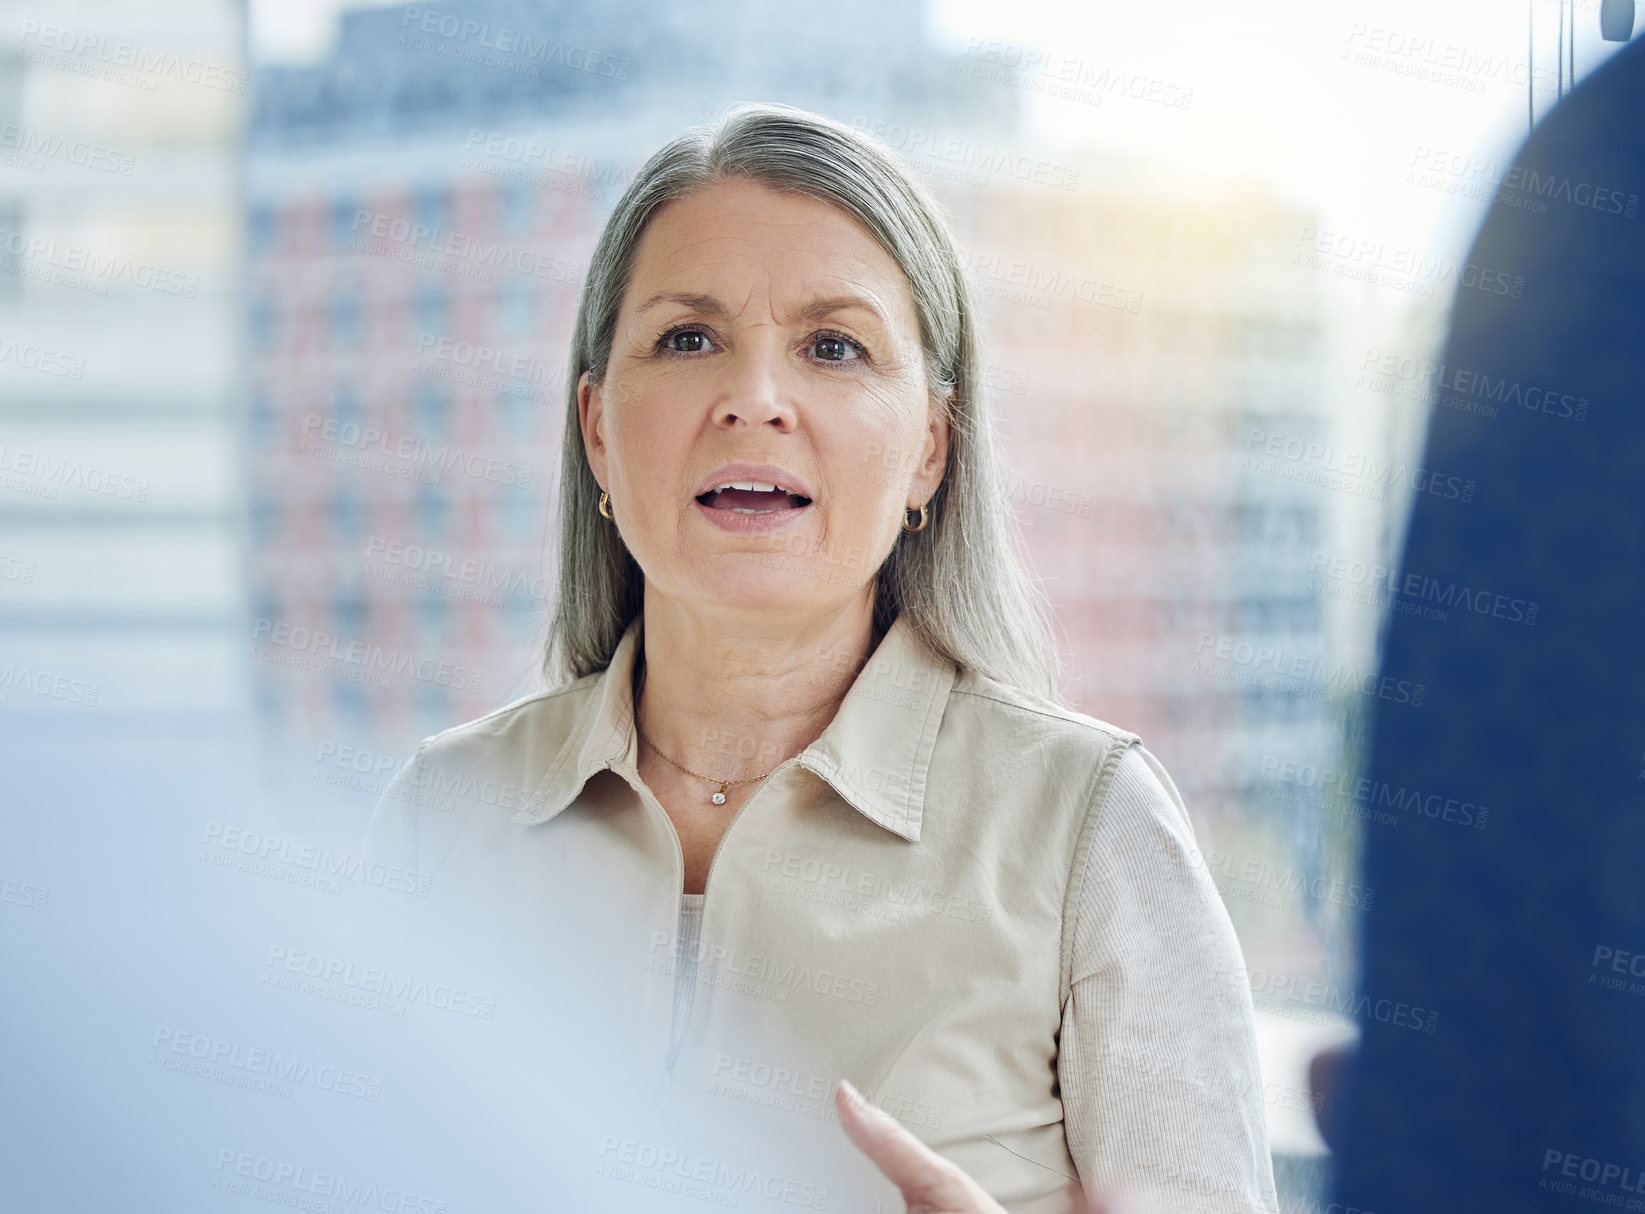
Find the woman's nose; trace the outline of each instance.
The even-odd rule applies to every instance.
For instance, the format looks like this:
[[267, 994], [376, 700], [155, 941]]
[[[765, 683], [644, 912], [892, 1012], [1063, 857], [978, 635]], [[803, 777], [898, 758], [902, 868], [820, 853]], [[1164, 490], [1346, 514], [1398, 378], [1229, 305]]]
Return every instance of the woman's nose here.
[[726, 378], [716, 399], [713, 421], [719, 425], [734, 425], [740, 422], [753, 427], [774, 423], [784, 430], [793, 428], [796, 418], [792, 394], [793, 387], [782, 360], [784, 353], [777, 341], [749, 342], [725, 361]]

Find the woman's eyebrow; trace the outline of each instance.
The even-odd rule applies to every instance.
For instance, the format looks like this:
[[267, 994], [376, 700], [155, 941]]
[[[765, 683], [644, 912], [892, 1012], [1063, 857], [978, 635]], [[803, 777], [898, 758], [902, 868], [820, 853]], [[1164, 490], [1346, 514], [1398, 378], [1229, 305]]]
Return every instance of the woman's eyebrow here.
[[728, 307], [715, 297], [710, 295], [666, 291], [654, 294], [646, 299], [635, 311], [636, 316], [642, 315], [653, 308], [666, 303], [678, 303], [704, 315], [722, 317], [728, 314]]
[[884, 328], [885, 318], [877, 307], [869, 300], [861, 296], [844, 295], [818, 299], [798, 310], [795, 314], [795, 319], [801, 321], [817, 321], [838, 312], [852, 310], [862, 310], [867, 312]]
[[[883, 327], [886, 322], [880, 310], [869, 299], [856, 295], [823, 297], [811, 302], [794, 312], [794, 320], [798, 322], [815, 321], [839, 312], [856, 309], [866, 311]], [[712, 295], [673, 291], [664, 291], [651, 295], [635, 310], [636, 317], [660, 305], [670, 303], [680, 304], [704, 316], [723, 318], [729, 314], [728, 306]]]

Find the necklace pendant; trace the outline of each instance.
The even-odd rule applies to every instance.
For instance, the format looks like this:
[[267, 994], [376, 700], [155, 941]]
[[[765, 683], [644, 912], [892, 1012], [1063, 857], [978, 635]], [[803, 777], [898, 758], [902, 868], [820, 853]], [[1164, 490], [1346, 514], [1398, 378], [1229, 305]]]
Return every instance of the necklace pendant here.
[[726, 797], [723, 790], [712, 793], [711, 800], [714, 805], [722, 805], [726, 802]]

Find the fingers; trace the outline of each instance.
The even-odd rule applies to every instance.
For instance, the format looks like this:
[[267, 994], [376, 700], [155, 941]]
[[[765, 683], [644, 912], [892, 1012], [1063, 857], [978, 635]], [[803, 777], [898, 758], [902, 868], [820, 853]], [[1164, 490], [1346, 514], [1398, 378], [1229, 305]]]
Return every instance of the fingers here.
[[866, 1101], [848, 1081], [842, 1079], [834, 1095], [843, 1126], [851, 1140], [901, 1192], [911, 1214], [941, 1211], [953, 1214], [1006, 1214], [965, 1172], [924, 1145], [919, 1139], [889, 1115]]
[[1071, 1182], [1064, 1191], [1064, 1197], [1068, 1214], [1125, 1214], [1114, 1208], [1102, 1194], [1087, 1190], [1077, 1182]]

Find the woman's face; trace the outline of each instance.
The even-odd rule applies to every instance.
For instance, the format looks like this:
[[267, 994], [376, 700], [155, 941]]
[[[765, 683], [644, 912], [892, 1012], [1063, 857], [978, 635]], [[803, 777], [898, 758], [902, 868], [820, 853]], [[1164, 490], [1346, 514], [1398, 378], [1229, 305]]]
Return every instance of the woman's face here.
[[[949, 429], [929, 395], [912, 293], [897, 263], [846, 213], [822, 201], [738, 179], [705, 188], [659, 208], [641, 238], [603, 383], [579, 382], [579, 410], [586, 451], [596, 479], [611, 495], [616, 527], [647, 578], [647, 593], [715, 609], [824, 615], [872, 592], [873, 577], [897, 538], [905, 506], [929, 501], [945, 469]], [[714, 492], [732, 481], [758, 488]], [[773, 483], [795, 494], [765, 491]]]

